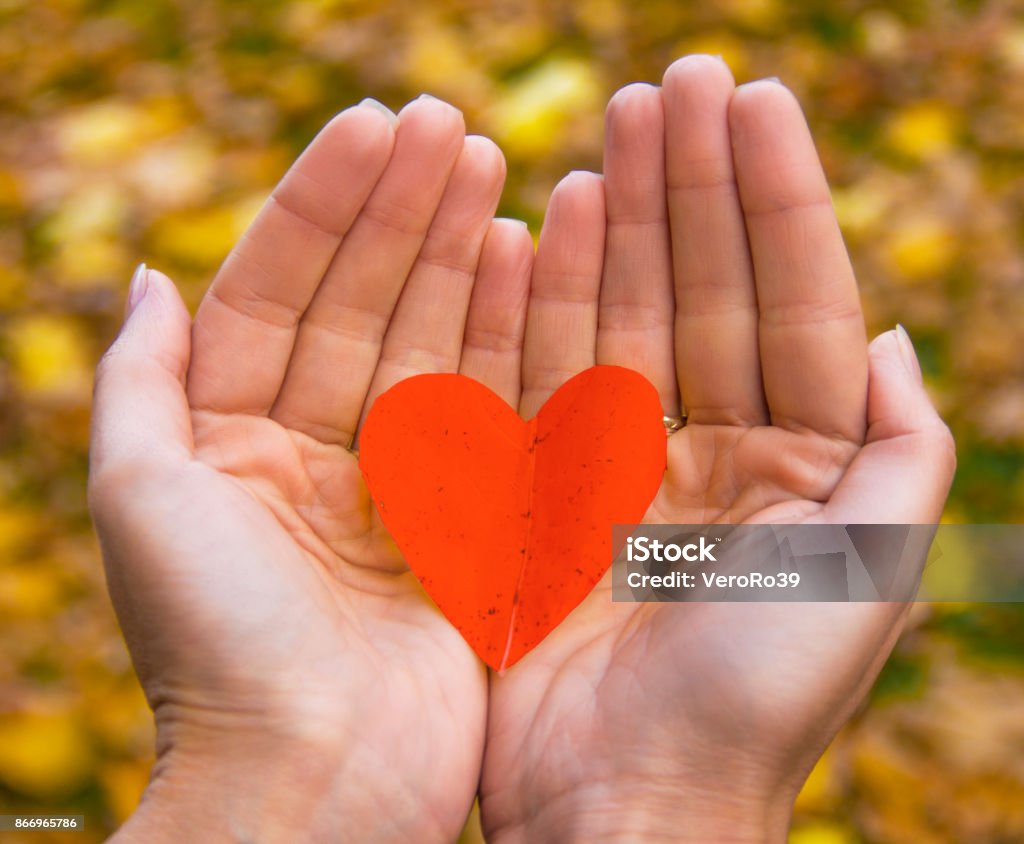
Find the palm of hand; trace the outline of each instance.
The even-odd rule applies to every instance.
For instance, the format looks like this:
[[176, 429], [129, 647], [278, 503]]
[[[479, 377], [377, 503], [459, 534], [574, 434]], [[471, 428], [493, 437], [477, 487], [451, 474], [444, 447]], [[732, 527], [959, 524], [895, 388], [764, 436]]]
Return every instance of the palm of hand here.
[[404, 562], [379, 520], [363, 486], [356, 455], [338, 443], [323, 443], [303, 431], [292, 429], [269, 417], [239, 414], [224, 416], [201, 411], [192, 414], [196, 455], [214, 469], [237, 480], [265, 506], [301, 550], [341, 582], [345, 582], [347, 568], [396, 573], [405, 570]]
[[[610, 574], [577, 610], [519, 666], [493, 682], [484, 779], [484, 819], [492, 833], [515, 830], [516, 807], [533, 804], [538, 828], [559, 829], [568, 836], [582, 800], [595, 800], [610, 812], [637, 799], [645, 805], [685, 803], [689, 771], [703, 794], [725, 793], [738, 803], [762, 801], [779, 789], [795, 789], [830, 736], [830, 725], [845, 720], [859, 696], [858, 681], [883, 657], [899, 607], [798, 607], [786, 604], [612, 604]], [[834, 484], [858, 450], [850, 444], [778, 428], [691, 425], [669, 438], [667, 474], [644, 520], [650, 523], [683, 524], [770, 522], [793, 524], [819, 518]], [[828, 693], [810, 696], [805, 689], [850, 688], [849, 697], [837, 706]], [[806, 748], [808, 726], [820, 724], [811, 742]], [[753, 746], [763, 755], [753, 763], [747, 754]]]
[[812, 431], [796, 432], [769, 425], [746, 427], [693, 423], [669, 438], [666, 478], [652, 505], [648, 520], [676, 524], [735, 523], [765, 521], [796, 523], [809, 519], [821, 511], [842, 473], [858, 450], [854, 443], [837, 441]]
[[[461, 824], [467, 807], [465, 789], [452, 789], [451, 783], [474, 783], [479, 758], [486, 693], [486, 676], [461, 638], [427, 600], [372, 511], [354, 456], [338, 445], [323, 444], [267, 418], [236, 416], [217, 418], [203, 412], [192, 416], [198, 464], [187, 480], [179, 515], [193, 514], [196, 533], [204, 529], [212, 514], [231, 514], [217, 526], [220, 540], [228, 542], [244, 574], [223, 569], [224, 588], [235, 599], [227, 603], [220, 588], [201, 588], [180, 602], [191, 614], [181, 621], [182, 634], [205, 644], [219, 643], [199, 676], [193, 659], [181, 688], [201, 690], [204, 707], [221, 702], [227, 711], [237, 711], [243, 701], [297, 725], [298, 738], [323, 747], [337, 746], [345, 767], [339, 776], [358, 779], [369, 792], [387, 793], [394, 785], [394, 771], [388, 760], [403, 758], [403, 774], [414, 784], [415, 809], [396, 812], [393, 821], [426, 831], [433, 819], [442, 840]], [[351, 742], [350, 725], [359, 724], [360, 742]], [[179, 518], [178, 530], [189, 531], [190, 525]], [[211, 636], [210, 621], [223, 633]]]

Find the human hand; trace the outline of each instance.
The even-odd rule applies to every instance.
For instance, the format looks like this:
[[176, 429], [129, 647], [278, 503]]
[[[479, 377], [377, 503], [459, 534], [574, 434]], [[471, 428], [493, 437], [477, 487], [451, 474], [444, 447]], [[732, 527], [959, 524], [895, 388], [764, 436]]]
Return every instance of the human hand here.
[[100, 535], [112, 599], [157, 724], [158, 759], [142, 805], [117, 836], [125, 840], [296, 840], [296, 829], [307, 839], [453, 841], [476, 793], [486, 714], [486, 673], [467, 645], [427, 599], [378, 520], [349, 447], [373, 398], [399, 379], [423, 371], [463, 371], [512, 401], [519, 394], [519, 352], [533, 242], [523, 226], [492, 218], [505, 176], [501, 153], [486, 139], [466, 136], [460, 113], [437, 100], [420, 98], [395, 117], [365, 103], [334, 118], [294, 165], [219, 272], [192, 322], [171, 280], [150, 269], [132, 289], [126, 324], [98, 369], [90, 474], [90, 506]]
[[[668, 440], [668, 472], [645, 520], [654, 523], [936, 523], [955, 467], [951, 437], [927, 399], [913, 349], [904, 332], [888, 331], [868, 346], [854, 279], [815, 150], [797, 102], [782, 85], [767, 80], [736, 88], [726, 65], [710, 57], [688, 57], [669, 68], [662, 88], [629, 86], [608, 107], [604, 184], [592, 174], [571, 174], [554, 192], [536, 256], [524, 349], [521, 414], [529, 418], [565, 379], [594, 364], [619, 364], [643, 372], [658, 389], [667, 416], [688, 410], [688, 425]], [[608, 577], [562, 625], [504, 676], [492, 675], [481, 799], [482, 824], [492, 841], [652, 840], [783, 841], [794, 797], [814, 762], [866, 693], [898, 636], [906, 608], [904, 604], [612, 604]]]

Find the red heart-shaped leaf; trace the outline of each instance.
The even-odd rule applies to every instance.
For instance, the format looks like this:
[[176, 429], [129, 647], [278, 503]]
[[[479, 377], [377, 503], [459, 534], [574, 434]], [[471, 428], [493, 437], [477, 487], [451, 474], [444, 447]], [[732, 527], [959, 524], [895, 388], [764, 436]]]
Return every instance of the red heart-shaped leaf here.
[[523, 421], [501, 398], [474, 380], [455, 374], [420, 374], [397, 384], [374, 401], [360, 436], [360, 467], [384, 523], [425, 590], [483, 660], [497, 670], [505, 670], [533, 648], [578, 605], [605, 573], [613, 558], [612, 525], [640, 522], [657, 490], [665, 470], [666, 441], [659, 398], [652, 385], [639, 374], [621, 367], [598, 365], [566, 381], [530, 422]]

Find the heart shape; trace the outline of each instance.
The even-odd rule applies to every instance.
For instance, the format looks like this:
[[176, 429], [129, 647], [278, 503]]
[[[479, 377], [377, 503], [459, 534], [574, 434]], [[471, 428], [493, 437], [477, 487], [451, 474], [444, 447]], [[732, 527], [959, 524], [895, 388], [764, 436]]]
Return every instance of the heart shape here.
[[576, 375], [555, 392], [532, 420], [524, 421], [495, 393], [464, 375], [427, 373], [404, 380], [376, 398], [360, 435], [360, 468], [385, 526], [429, 595], [485, 663], [501, 672], [508, 668], [543, 640], [589, 593], [613, 560], [612, 525], [639, 523], [660, 485], [666, 464], [666, 441], [659, 398], [653, 386], [637, 372], [617, 366], [596, 366]]

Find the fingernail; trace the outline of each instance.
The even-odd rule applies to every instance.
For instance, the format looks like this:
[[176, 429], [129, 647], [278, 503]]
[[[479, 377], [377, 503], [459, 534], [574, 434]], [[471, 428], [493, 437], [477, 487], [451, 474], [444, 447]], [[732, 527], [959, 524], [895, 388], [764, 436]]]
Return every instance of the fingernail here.
[[373, 98], [368, 97], [362, 100], [358, 105], [368, 107], [378, 111], [384, 115], [393, 128], [399, 124], [399, 116], [381, 102]]
[[765, 83], [776, 85], [785, 88], [785, 84], [776, 76], [769, 76], [755, 79], [741, 83], [736, 87], [744, 89], [752, 86], [756, 86]]
[[403, 106], [403, 110], [418, 102], [431, 102], [438, 103], [451, 109], [455, 112], [461, 115], [462, 111], [449, 103], [434, 96], [428, 93], [424, 92], [416, 98]]
[[148, 287], [148, 272], [145, 263], [140, 263], [136, 268], [133, 274], [129, 287], [126, 311], [126, 316], [130, 316], [145, 295]]
[[494, 217], [495, 222], [502, 221], [516, 224], [521, 226], [525, 229], [528, 229], [528, 224], [526, 221], [520, 220], [516, 218], [504, 217]]
[[895, 329], [901, 357], [905, 367], [908, 371], [918, 382], [922, 382], [922, 374], [919, 362], [911, 340], [908, 333], [901, 324], [897, 324]]

